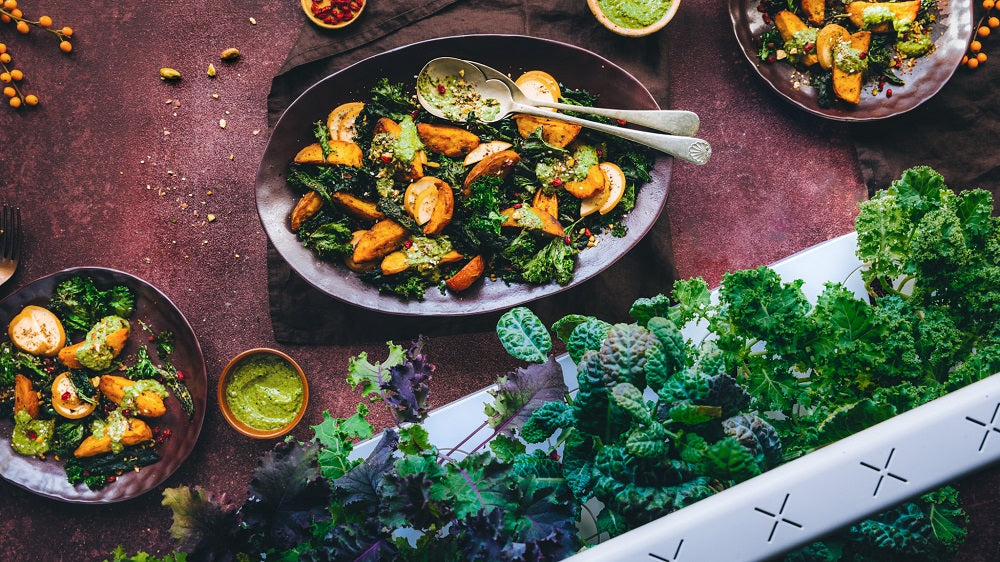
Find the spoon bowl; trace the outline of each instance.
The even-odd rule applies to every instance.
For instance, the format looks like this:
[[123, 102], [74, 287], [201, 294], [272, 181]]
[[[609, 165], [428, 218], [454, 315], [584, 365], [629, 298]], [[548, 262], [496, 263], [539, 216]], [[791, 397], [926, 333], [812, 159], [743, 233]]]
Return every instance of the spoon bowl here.
[[[559, 113], [550, 112], [551, 108], [582, 112], [594, 109], [539, 101], [528, 97], [513, 83], [513, 87], [507, 83], [510, 79], [495, 70], [453, 57], [444, 57], [430, 60], [418, 74], [416, 91], [419, 103], [434, 116], [456, 122], [464, 122], [471, 116], [482, 122], [493, 122], [515, 113], [555, 119], [585, 127], [645, 145], [685, 161], [700, 165], [707, 163], [711, 153], [710, 145], [704, 140], [691, 137], [655, 133], [613, 126]], [[688, 118], [687, 130], [692, 127]]]

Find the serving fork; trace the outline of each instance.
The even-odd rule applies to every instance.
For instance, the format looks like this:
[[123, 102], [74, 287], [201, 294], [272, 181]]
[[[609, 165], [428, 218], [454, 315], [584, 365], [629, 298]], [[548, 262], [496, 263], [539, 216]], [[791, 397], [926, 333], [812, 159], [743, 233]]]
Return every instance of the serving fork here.
[[0, 215], [0, 285], [6, 283], [14, 274], [19, 263], [20, 249], [22, 238], [22, 226], [20, 209], [4, 203]]

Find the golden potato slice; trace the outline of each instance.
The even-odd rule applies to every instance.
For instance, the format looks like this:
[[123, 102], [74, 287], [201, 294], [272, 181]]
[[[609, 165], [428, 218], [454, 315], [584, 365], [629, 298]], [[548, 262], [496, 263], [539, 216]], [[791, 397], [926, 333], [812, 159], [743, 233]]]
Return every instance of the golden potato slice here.
[[419, 179], [409, 184], [409, 185], [404, 193], [403, 204], [404, 209], [412, 216], [416, 216], [414, 208], [418, 197], [426, 190], [431, 189], [436, 189], [436, 183], [439, 179], [432, 176], [424, 176]]
[[506, 218], [501, 226], [508, 227], [516, 227], [539, 231], [552, 236], [559, 237], [565, 236], [565, 232], [563, 228], [556, 218], [544, 211], [538, 210], [528, 206], [522, 206], [518, 208], [511, 207], [500, 212]]
[[481, 278], [485, 270], [485, 259], [480, 255], [476, 255], [464, 266], [457, 272], [445, 281], [446, 286], [451, 290], [457, 292], [463, 291], [467, 289], [476, 281]]
[[581, 126], [568, 123], [552, 118], [537, 117], [523, 114], [517, 114], [513, 116], [521, 136], [526, 138], [541, 126], [542, 132], [542, 138], [548, 143], [558, 147], [566, 147], [575, 139], [581, 130]]
[[849, 31], [843, 27], [837, 24], [828, 24], [821, 29], [818, 33], [816, 44], [818, 62], [822, 68], [828, 70], [832, 68], [834, 64], [834, 48], [841, 42], [848, 42], [852, 39]]
[[[807, 29], [808, 27], [803, 20], [793, 13], [787, 10], [783, 10], [774, 15], [774, 23], [784, 41], [789, 41], [798, 32]], [[818, 59], [815, 53], [810, 53], [805, 56], [802, 62], [807, 66], [810, 66], [817, 63]]]
[[598, 165], [605, 177], [605, 186], [604, 190], [607, 194], [607, 198], [603, 202], [600, 208], [600, 213], [603, 215], [611, 211], [620, 201], [626, 189], [626, 178], [624, 173], [619, 166], [611, 162], [603, 162]]
[[354, 167], [361, 167], [363, 163], [363, 152], [359, 145], [353, 142], [334, 140], [328, 142], [331, 150], [326, 159], [326, 163], [336, 165], [344, 165]]
[[376, 221], [382, 219], [385, 215], [380, 211], [378, 211], [376, 203], [360, 198], [352, 194], [345, 192], [337, 192], [331, 195], [331, 200], [348, 213], [360, 219]]
[[451, 186], [441, 180], [437, 184], [435, 204], [430, 218], [423, 226], [423, 232], [428, 235], [439, 234], [450, 222], [453, 216], [454, 210], [454, 196]]
[[357, 118], [364, 107], [363, 102], [348, 102], [340, 105], [329, 113], [327, 121], [327, 126], [331, 140], [354, 142], [357, 132]]
[[536, 193], [533, 199], [532, 206], [537, 209], [544, 211], [554, 217], [558, 217], [558, 196], [554, 194], [547, 194], [540, 188]]
[[818, 26], [823, 24], [825, 20], [825, 0], [801, 0], [802, 11], [806, 13], [808, 21]]
[[373, 227], [362, 234], [359, 239], [352, 255], [353, 261], [359, 263], [371, 261], [383, 257], [396, 249], [409, 237], [406, 229], [391, 219], [383, 219], [376, 223]]
[[511, 150], [503, 150], [487, 157], [480, 161], [470, 171], [463, 183], [463, 195], [468, 196], [471, 191], [471, 186], [474, 181], [483, 176], [492, 175], [504, 178], [510, 173], [514, 166], [520, 162], [520, 155]]
[[463, 162], [467, 166], [473, 165], [487, 157], [511, 147], [511, 143], [496, 140], [485, 143], [481, 143], [475, 148], [467, 154]]
[[558, 102], [561, 96], [561, 93], [558, 81], [552, 76], [546, 72], [539, 70], [532, 70], [524, 73], [518, 77], [515, 81], [524, 94], [531, 98], [544, 101]]
[[291, 229], [293, 232], [298, 230], [304, 222], [316, 214], [323, 207], [323, 199], [314, 191], [309, 191], [300, 198], [293, 210], [291, 214]]
[[326, 161], [323, 155], [322, 146], [318, 142], [309, 145], [301, 149], [294, 158], [294, 163], [307, 164], [325, 164]]
[[422, 226], [430, 221], [437, 203], [438, 197], [438, 190], [435, 185], [432, 189], [425, 189], [419, 194], [413, 207], [413, 215], [418, 225]]
[[425, 123], [418, 123], [416, 127], [422, 142], [432, 152], [455, 158], [466, 155], [480, 144], [480, 138], [473, 133], [457, 126]]
[[453, 263], [462, 260], [464, 257], [464, 255], [454, 250], [451, 250], [439, 258], [439, 263]]
[[[353, 254], [344, 255], [344, 264], [351, 270], [358, 273], [363, 273], [371, 270], [375, 268], [377, 264], [373, 261], [358, 263], [353, 260]], [[359, 230], [352, 233], [352, 238], [351, 245], [356, 248], [358, 243], [367, 230]]]
[[21, 374], [16, 374], [14, 378], [15, 382], [15, 396], [14, 411], [15, 413], [23, 409], [34, 419], [37, 419], [39, 415], [40, 403], [38, 392], [34, 390], [33, 385], [30, 379]]
[[406, 253], [402, 251], [398, 250], [390, 253], [383, 258], [380, 265], [381, 270], [384, 275], [394, 275], [405, 271], [409, 266]]
[[564, 189], [573, 196], [582, 199], [587, 198], [604, 189], [605, 178], [599, 166], [595, 164], [588, 169], [587, 176], [582, 180], [565, 182]]
[[34, 305], [27, 305], [8, 323], [8, 334], [14, 346], [25, 352], [35, 355], [54, 356], [63, 348], [66, 338], [64, 327], [58, 317], [48, 309]]
[[[853, 104], [858, 104], [860, 101], [860, 96], [863, 79], [863, 72], [849, 73], [845, 72], [836, 66], [833, 66], [833, 88], [835, 95], [841, 99]], [[860, 31], [851, 35], [851, 47], [862, 52], [866, 52], [869, 48], [871, 40], [871, 33], [867, 31]]]
[[[918, 15], [920, 7], [920, 0], [911, 0], [900, 2], [852, 2], [846, 6], [846, 12], [850, 20], [855, 26], [860, 28], [864, 26], [863, 15], [866, 8], [884, 8], [890, 10], [896, 21], [909, 22], [915, 21]], [[869, 31], [877, 33], [883, 33], [888, 32], [892, 29], [889, 23], [883, 23], [871, 27]]]
[[386, 133], [395, 137], [397, 137], [401, 134], [402, 130], [401, 126], [390, 118], [382, 117], [376, 123], [373, 129], [373, 134], [378, 135], [376, 134]]

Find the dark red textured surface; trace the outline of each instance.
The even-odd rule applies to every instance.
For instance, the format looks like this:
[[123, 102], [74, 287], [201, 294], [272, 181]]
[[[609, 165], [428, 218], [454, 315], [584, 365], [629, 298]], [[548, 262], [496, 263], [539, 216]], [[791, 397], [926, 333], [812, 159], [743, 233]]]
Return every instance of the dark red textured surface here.
[[[205, 355], [211, 389], [228, 359], [246, 348], [275, 345], [268, 317], [264, 236], [254, 207], [253, 180], [266, 139], [266, 100], [269, 84], [305, 20], [296, 2], [203, 2], [184, 0], [156, 3], [75, 3], [25, 0], [22, 7], [30, 17], [45, 13], [76, 30], [73, 54], [62, 56], [53, 40], [34, 29], [26, 38], [1, 25], [0, 36], [26, 75], [25, 88], [41, 97], [41, 106], [26, 112], [0, 108], [0, 198], [21, 207], [28, 228], [24, 262], [16, 277], [0, 290], [0, 296], [33, 279], [68, 266], [97, 265], [126, 270], [156, 285], [177, 304], [197, 332]], [[671, 106], [698, 111], [703, 124], [699, 135], [713, 143], [714, 157], [707, 166], [675, 165], [668, 204], [677, 268], [682, 276], [701, 275], [714, 284], [725, 271], [764, 264], [850, 229], [857, 203], [865, 194], [844, 125], [825, 122], [796, 110], [775, 96], [750, 70], [738, 52], [726, 14], [715, 1], [687, 0], [665, 32], [673, 53]], [[162, 486], [136, 499], [112, 506], [76, 506], [45, 500], [0, 481], [0, 559], [102, 559], [119, 543], [128, 551], [171, 551], [170, 511], [160, 505]], [[164, 486], [199, 485], [241, 499], [258, 457], [274, 443], [253, 441], [228, 428], [211, 398], [201, 438], [190, 458]], [[513, 365], [490, 333], [436, 337], [428, 350], [438, 367], [432, 387], [432, 402], [438, 406], [485, 386]], [[306, 418], [293, 435], [304, 440], [325, 409], [338, 416], [351, 414], [358, 397], [342, 382], [348, 358], [362, 351], [381, 359], [383, 345], [281, 346], [298, 360], [311, 380], [312, 397]], [[973, 519], [974, 537], [984, 549], [996, 548], [990, 520]], [[177, 68], [184, 77], [179, 83], [163, 83], [156, 72], [161, 65]], [[220, 50], [237, 46], [243, 56], [233, 64], [219, 61]], [[982, 511], [997, 502], [992, 494], [978, 492], [971, 496]], [[215, 80], [205, 75], [209, 62], [219, 70]], [[978, 476], [979, 491], [989, 478]]]

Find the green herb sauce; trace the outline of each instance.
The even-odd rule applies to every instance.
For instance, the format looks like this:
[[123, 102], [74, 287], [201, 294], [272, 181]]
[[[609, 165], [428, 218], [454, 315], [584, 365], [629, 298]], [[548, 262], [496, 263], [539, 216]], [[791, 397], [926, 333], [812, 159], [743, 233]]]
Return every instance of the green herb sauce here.
[[869, 27], [885, 23], [890, 23], [894, 21], [894, 14], [890, 8], [883, 6], [869, 6], [864, 8], [862, 15], [862, 20], [865, 27]]
[[499, 116], [500, 106], [499, 102], [493, 98], [484, 98], [478, 91], [475, 86], [458, 76], [449, 76], [442, 79], [437, 79], [426, 74], [422, 74], [418, 79], [417, 88], [421, 97], [443, 113], [448, 120], [465, 122], [471, 114], [475, 113], [480, 120], [487, 121], [495, 120]]
[[30, 456], [42, 454], [49, 450], [50, 442], [54, 429], [55, 420], [35, 420], [23, 409], [17, 412], [14, 417], [15, 423], [11, 439], [11, 446], [18, 454]]
[[246, 425], [259, 430], [272, 430], [285, 426], [294, 419], [302, 405], [304, 393], [303, 384], [296, 370], [286, 361], [280, 357], [268, 355], [243, 359], [231, 373], [225, 391], [225, 398], [230, 409], [235, 417]]
[[97, 439], [101, 439], [105, 437], [110, 437], [112, 452], [117, 454], [124, 449], [124, 445], [121, 441], [125, 433], [128, 429], [129, 422], [121, 412], [116, 409], [109, 414], [106, 420], [95, 419], [92, 424], [92, 435]]
[[586, 177], [591, 167], [600, 163], [596, 148], [589, 145], [581, 145], [574, 151], [573, 156], [540, 161], [536, 166], [535, 173], [542, 186], [548, 186], [557, 178], [563, 181], [580, 181]]
[[868, 57], [862, 58], [859, 50], [852, 48], [848, 42], [839, 42], [834, 48], [834, 63], [837, 68], [846, 73], [850, 74], [867, 71], [868, 65]]
[[637, 29], [649, 26], [660, 20], [668, 12], [673, 0], [599, 0], [598, 4], [601, 10], [610, 21], [622, 27]]
[[405, 250], [407, 263], [422, 272], [427, 272], [436, 270], [443, 256], [452, 250], [452, 245], [449, 239], [445, 236], [434, 238], [422, 236], [413, 236], [411, 239], [412, 243], [410, 247]]
[[[809, 54], [815, 54], [816, 51], [815, 46], [818, 34], [818, 29], [810, 27], [796, 32], [784, 45], [784, 49], [790, 62], [795, 63], [799, 62]], [[806, 45], [812, 45], [811, 49], [806, 49]]]
[[120, 329], [129, 329], [129, 321], [117, 316], [108, 316], [103, 318], [89, 330], [84, 344], [77, 349], [76, 355], [81, 364], [91, 370], [102, 371], [110, 368], [115, 356], [115, 350], [106, 342], [109, 336]]

